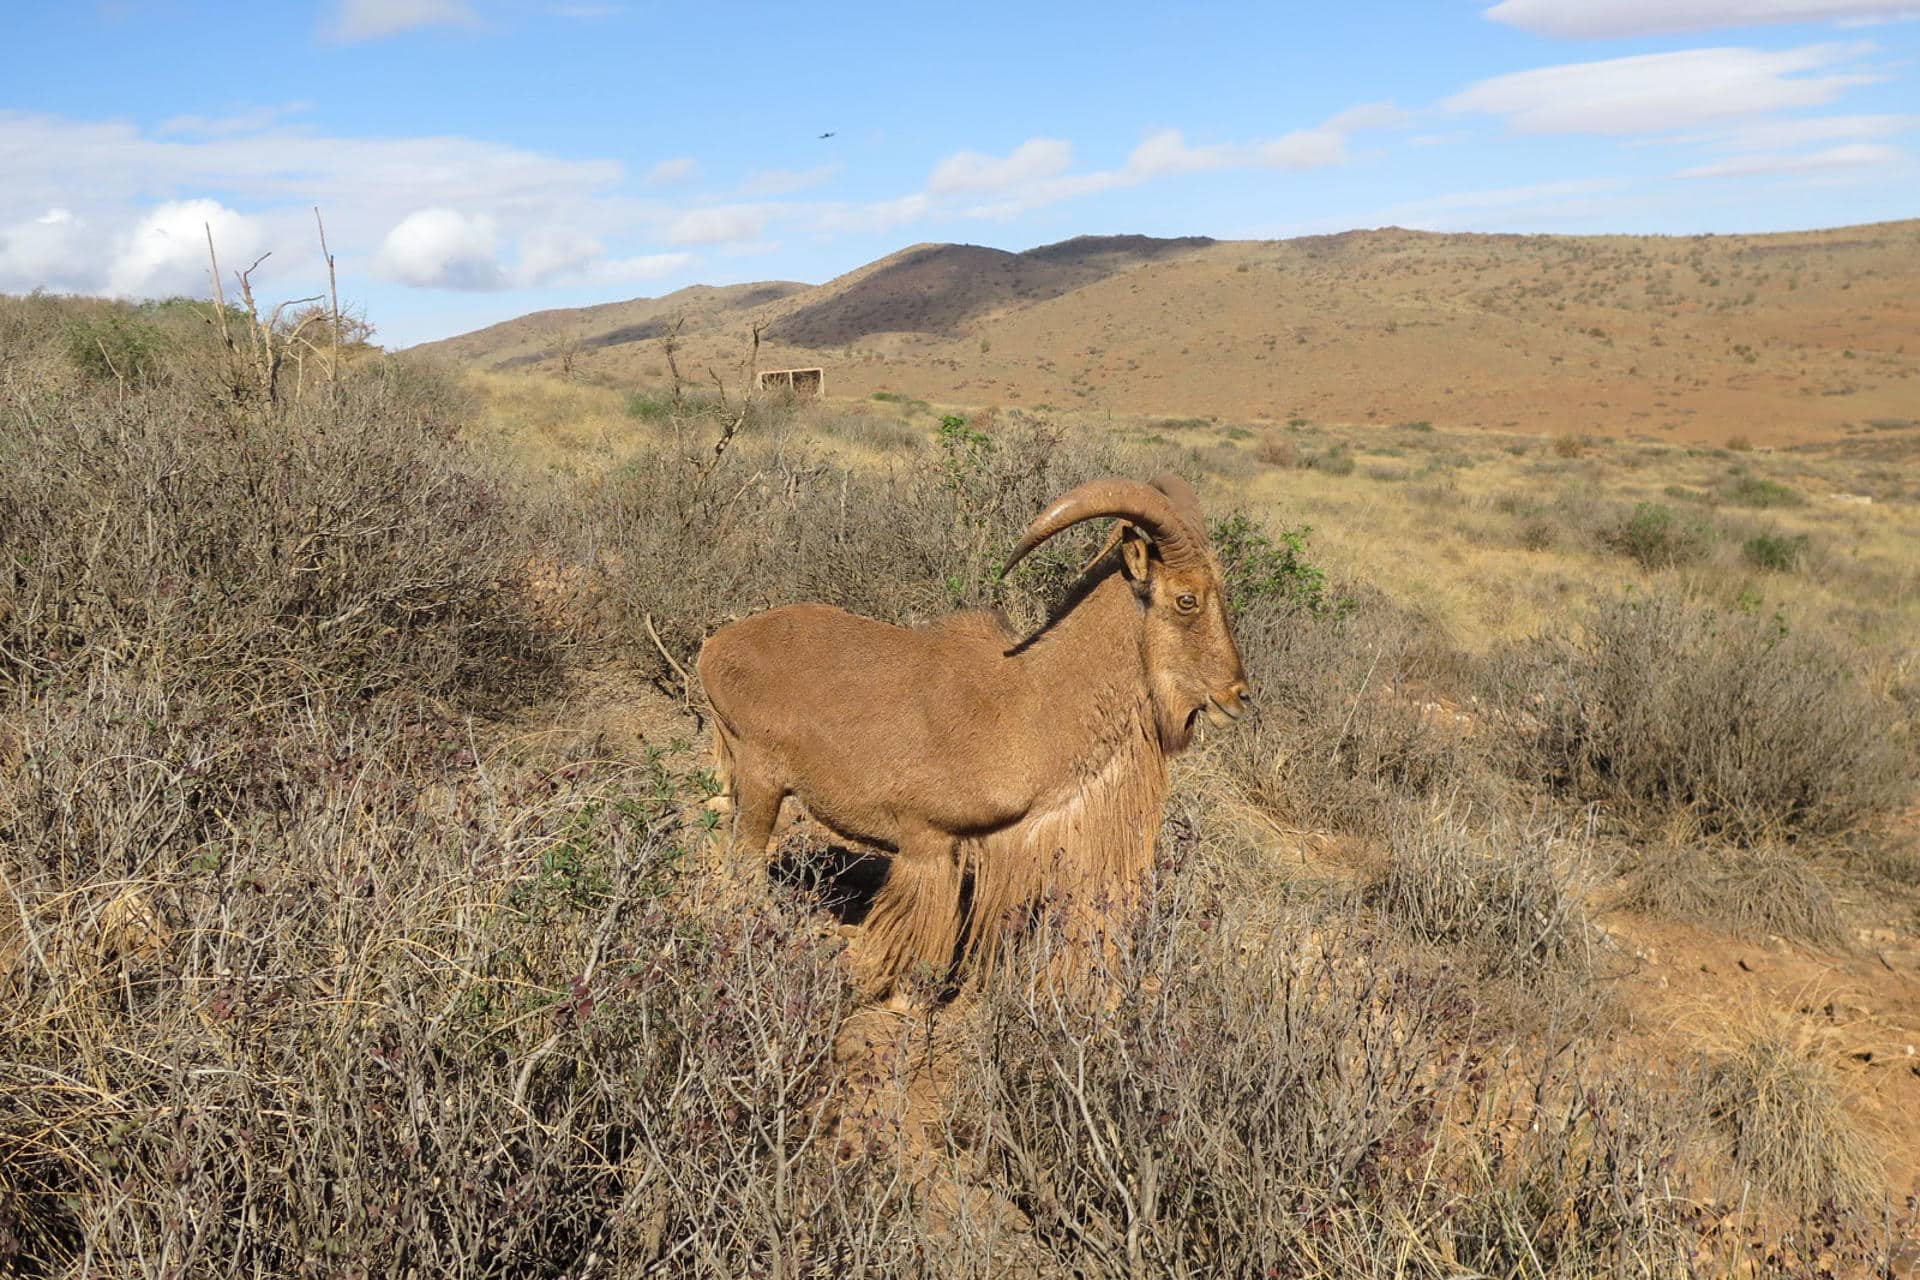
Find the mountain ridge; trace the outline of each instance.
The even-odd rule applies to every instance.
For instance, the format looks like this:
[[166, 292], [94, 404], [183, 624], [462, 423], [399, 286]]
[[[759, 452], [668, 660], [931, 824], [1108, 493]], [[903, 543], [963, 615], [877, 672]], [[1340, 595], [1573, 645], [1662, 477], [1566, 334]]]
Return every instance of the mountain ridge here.
[[557, 369], [569, 347], [575, 375], [634, 386], [666, 378], [660, 339], [677, 319], [684, 368], [740, 369], [755, 325], [762, 331], [761, 368], [823, 365], [835, 396], [893, 392], [951, 405], [1053, 406], [1131, 415], [1209, 416], [1254, 422], [1427, 420], [1461, 427], [1777, 444], [1831, 437], [1915, 417], [1920, 392], [1920, 219], [1817, 230], [1749, 235], [1573, 236], [1430, 232], [1386, 227], [1272, 241], [1083, 235], [1016, 253], [980, 245], [916, 243], [815, 286], [785, 281], [684, 289], [663, 297], [536, 314], [415, 349], [484, 367]]

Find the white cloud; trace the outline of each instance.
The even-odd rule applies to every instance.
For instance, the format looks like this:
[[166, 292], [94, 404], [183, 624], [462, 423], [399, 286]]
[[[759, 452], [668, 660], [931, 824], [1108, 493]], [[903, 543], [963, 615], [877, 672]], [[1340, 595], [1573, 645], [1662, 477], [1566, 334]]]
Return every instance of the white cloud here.
[[617, 283], [658, 279], [688, 267], [696, 261], [694, 255], [683, 252], [675, 252], [602, 260], [592, 265], [585, 279], [595, 283]]
[[231, 190], [257, 200], [324, 205], [331, 224], [371, 205], [370, 220], [385, 226], [410, 207], [473, 207], [486, 203], [528, 208], [593, 197], [620, 181], [622, 167], [615, 161], [563, 159], [504, 145], [457, 137], [343, 138], [285, 129], [193, 142], [158, 140], [125, 123], [72, 121], [59, 117], [0, 111], [0, 217], [15, 203], [80, 208], [91, 203], [167, 199], [183, 188]]
[[693, 175], [697, 167], [697, 162], [691, 157], [679, 157], [658, 162], [648, 171], [645, 180], [648, 185], [666, 185], [683, 181]]
[[1839, 22], [1847, 25], [1912, 17], [1920, 12], [1913, 0], [1504, 0], [1483, 11], [1487, 18], [1549, 36], [1564, 37], [1628, 37], [1733, 27], [1818, 22]]
[[562, 226], [537, 227], [521, 237], [519, 244], [519, 259], [515, 274], [517, 282], [528, 285], [545, 285], [577, 276], [605, 255], [605, 248], [599, 240], [574, 228]]
[[1343, 133], [1363, 130], [1399, 127], [1414, 120], [1413, 114], [1389, 100], [1357, 105], [1342, 111], [1326, 121], [1320, 128]]
[[[83, 122], [0, 110], [0, 234], [6, 242], [7, 287], [30, 288], [37, 284], [82, 291], [127, 290], [138, 276], [137, 263], [113, 271], [113, 245], [178, 193], [220, 192], [227, 207], [244, 210], [261, 246], [279, 250], [259, 279], [300, 272], [300, 292], [310, 292], [312, 268], [318, 263], [311, 205], [321, 205], [345, 281], [356, 271], [464, 288], [497, 288], [519, 277], [493, 274], [473, 251], [479, 217], [490, 219], [499, 247], [524, 237], [523, 254], [540, 275], [585, 275], [595, 268], [565, 262], [581, 242], [565, 252], [537, 232], [562, 227], [593, 243], [664, 228], [676, 210], [617, 193], [622, 168], [612, 161], [563, 159], [466, 138], [348, 139], [283, 128], [203, 138], [157, 138], [121, 122]], [[70, 263], [54, 251], [60, 236], [19, 228], [50, 208], [66, 209], [88, 226], [90, 265]], [[460, 211], [467, 253], [435, 257], [452, 224], [414, 223], [383, 260], [376, 254], [399, 225], [423, 210]], [[21, 278], [28, 261], [42, 264], [41, 278]], [[431, 232], [441, 239], [421, 244], [408, 237]], [[222, 261], [238, 256], [222, 241]]]
[[1049, 137], [1029, 139], [1004, 158], [964, 151], [940, 161], [929, 178], [921, 205], [900, 211], [918, 217], [937, 208], [938, 196], [994, 192], [1002, 197], [959, 209], [965, 217], [1006, 219], [1062, 201], [1135, 186], [1158, 179], [1212, 171], [1261, 168], [1302, 171], [1338, 166], [1347, 160], [1347, 137], [1355, 131], [1399, 126], [1412, 117], [1392, 102], [1375, 102], [1349, 108], [1316, 127], [1246, 142], [1190, 144], [1179, 129], [1149, 131], [1119, 168], [1071, 173], [1072, 145]]
[[887, 200], [858, 205], [829, 205], [819, 210], [816, 219], [819, 230], [830, 233], [883, 233], [921, 220], [933, 210], [933, 201], [926, 193], [922, 192]]
[[1908, 156], [1901, 148], [1887, 144], [1853, 143], [1810, 153], [1745, 155], [1684, 170], [1679, 176], [1690, 178], [1740, 177], [1779, 174], [1810, 173], [1892, 167], [1901, 164]]
[[57, 291], [84, 291], [98, 274], [98, 246], [90, 245], [84, 224], [67, 209], [55, 208], [12, 225], [0, 226], [0, 291], [25, 292], [41, 287]]
[[382, 241], [376, 268], [390, 278], [419, 287], [480, 291], [504, 288], [509, 281], [498, 259], [498, 231], [492, 217], [466, 214], [451, 209], [437, 208], [415, 211], [396, 225]]
[[1198, 147], [1189, 146], [1179, 130], [1162, 130], [1148, 135], [1130, 154], [1123, 175], [1128, 181], [1222, 169], [1263, 167], [1302, 170], [1338, 165], [1345, 160], [1345, 133], [1329, 128], [1296, 131], [1268, 141], [1244, 144], [1215, 144]]
[[678, 252], [611, 258], [599, 240], [567, 226], [538, 227], [519, 237], [517, 261], [505, 261], [503, 237], [493, 218], [433, 208], [411, 214], [392, 229], [383, 242], [376, 269], [388, 277], [419, 287], [467, 291], [490, 291], [517, 288], [617, 284], [660, 278], [691, 265], [696, 259], [690, 253]]
[[767, 218], [763, 209], [749, 206], [717, 206], [710, 208], [691, 210], [673, 219], [665, 228], [665, 239], [672, 244], [691, 245], [718, 244], [760, 239]]
[[305, 100], [252, 108], [217, 117], [190, 114], [172, 117], [158, 125], [155, 132], [163, 137], [183, 135], [203, 138], [222, 137], [260, 131], [279, 123], [287, 117], [311, 111], [313, 103]]
[[339, 0], [324, 30], [327, 37], [337, 42], [348, 43], [378, 39], [420, 28], [444, 25], [471, 26], [477, 24], [477, 16], [465, 0]]
[[1920, 128], [1920, 115], [1872, 115], [1825, 116], [1755, 122], [1722, 132], [1678, 138], [1670, 141], [1704, 143], [1736, 150], [1775, 150], [1820, 143], [1885, 138]]
[[1703, 124], [1828, 103], [1849, 88], [1881, 79], [1878, 75], [1849, 70], [1810, 76], [1871, 52], [1871, 45], [1822, 44], [1775, 52], [1744, 48], [1710, 48], [1542, 68], [1489, 78], [1443, 101], [1449, 111], [1503, 115], [1518, 132], [1534, 134], [1588, 133], [1610, 135], [1662, 132]]
[[1383, 212], [1385, 221], [1410, 228], [1439, 231], [1471, 228], [1486, 229], [1491, 214], [1510, 224], [1589, 215], [1596, 197], [1621, 192], [1628, 184], [1612, 177], [1561, 181], [1446, 194], [1395, 205]]
[[762, 197], [790, 194], [822, 185], [839, 174], [842, 168], [837, 164], [824, 164], [807, 170], [771, 169], [758, 172], [750, 176], [741, 186], [740, 194]]
[[207, 198], [162, 203], [142, 217], [120, 244], [105, 279], [109, 294], [126, 297], [152, 297], [179, 294], [204, 295], [210, 287], [209, 230], [226, 277], [251, 265], [263, 249], [259, 222]]
[[937, 164], [928, 181], [926, 190], [934, 194], [983, 191], [1002, 191], [1052, 178], [1064, 172], [1072, 163], [1072, 145], [1064, 140], [1036, 137], [1021, 144], [1005, 157], [996, 157], [976, 152], [964, 151], [948, 156]]

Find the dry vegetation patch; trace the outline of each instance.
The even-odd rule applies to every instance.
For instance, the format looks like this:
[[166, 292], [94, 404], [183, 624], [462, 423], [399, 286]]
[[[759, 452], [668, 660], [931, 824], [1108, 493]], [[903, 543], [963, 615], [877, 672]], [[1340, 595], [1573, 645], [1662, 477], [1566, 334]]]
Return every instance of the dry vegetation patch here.
[[[0, 306], [0, 993], [0, 1270], [26, 1275], [974, 1275], [1587, 1276], [1729, 1269], [1744, 1255], [1811, 1270], [1820, 1251], [1882, 1271], [1902, 1231], [1821, 1051], [1759, 1034], [1712, 1045], [1695, 1078], [1619, 1061], [1590, 901], [1608, 873], [1586, 826], [1673, 846], [1625, 859], [1637, 909], [1830, 945], [1837, 909], [1806, 844], [1869, 837], [1910, 789], [1913, 688], [1891, 601], [1748, 609], [1673, 564], [1618, 555], [1608, 531], [1670, 478], [1665, 453], [1629, 482], [1621, 450], [1583, 442], [1571, 460], [1510, 453], [1412, 421], [1370, 436], [1302, 424], [1262, 463], [1220, 423], [1191, 422], [1157, 445], [1035, 414], [809, 405], [581, 387], [563, 405], [368, 355], [339, 386], [237, 404], [180, 316], [34, 298]], [[1037, 508], [1090, 475], [1173, 469], [1208, 485], [1239, 641], [1263, 708], [1256, 724], [1213, 737], [1179, 774], [1146, 907], [1095, 965], [1097, 995], [1057, 984], [1044, 920], [991, 983], [929, 997], [896, 1022], [894, 1075], [857, 1049], [877, 1010], [860, 1008], [818, 898], [705, 864], [712, 780], [677, 669], [725, 618], [805, 597], [908, 623], [959, 607], [999, 607], [1027, 626], [1056, 604], [1102, 531], [1048, 545], [1014, 584], [993, 571]], [[1768, 511], [1784, 537], [1822, 528], [1817, 558], [1863, 547], [1855, 577], [1787, 572], [1811, 594], [1899, 587], [1908, 561], [1880, 510], [1830, 526], [1817, 503]], [[1631, 582], [1579, 632], [1508, 649], [1528, 621]], [[628, 716], [580, 700], [638, 696], [650, 676], [674, 696]], [[1508, 584], [1534, 591], [1517, 617], [1474, 623]], [[1690, 488], [1719, 496], [1724, 457], [1688, 460]], [[1278, 842], [1347, 860], [1277, 871]], [[145, 324], [164, 335], [153, 366], [121, 360]], [[114, 358], [104, 373], [71, 349], [82, 325]], [[1740, 1214], [1741, 1180], [1766, 1187], [1770, 1220]], [[1527, 518], [1552, 530], [1532, 551], [1510, 529]], [[1406, 476], [1372, 479], [1353, 461], [1373, 454]]]

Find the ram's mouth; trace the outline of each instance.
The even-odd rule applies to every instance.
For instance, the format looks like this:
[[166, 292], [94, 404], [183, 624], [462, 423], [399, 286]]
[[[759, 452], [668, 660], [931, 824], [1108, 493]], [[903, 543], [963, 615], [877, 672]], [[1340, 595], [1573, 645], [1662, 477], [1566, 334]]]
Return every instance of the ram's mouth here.
[[1211, 723], [1216, 727], [1224, 727], [1245, 715], [1245, 706], [1238, 697], [1229, 703], [1216, 695], [1210, 697], [1204, 709]]

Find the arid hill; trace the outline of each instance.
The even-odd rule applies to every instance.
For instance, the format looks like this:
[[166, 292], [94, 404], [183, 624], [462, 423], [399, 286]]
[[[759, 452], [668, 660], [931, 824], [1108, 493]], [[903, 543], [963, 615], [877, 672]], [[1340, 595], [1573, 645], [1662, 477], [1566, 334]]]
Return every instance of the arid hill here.
[[815, 288], [785, 283], [684, 290], [667, 297], [538, 314], [426, 347], [487, 367], [558, 364], [563, 344], [573, 346], [577, 373], [613, 383], [654, 384], [668, 376], [658, 337], [680, 316], [685, 368], [738, 368], [753, 323], [766, 326], [760, 366], [823, 365], [835, 396], [890, 391], [961, 406], [1002, 404], [1272, 422], [1386, 423], [1427, 419], [1438, 426], [1766, 444], [1833, 438], [1920, 414], [1920, 220], [1839, 229], [1749, 236], [1592, 237], [1432, 234], [1391, 228], [1277, 241], [1084, 237], [1016, 254], [976, 246], [916, 245]]

